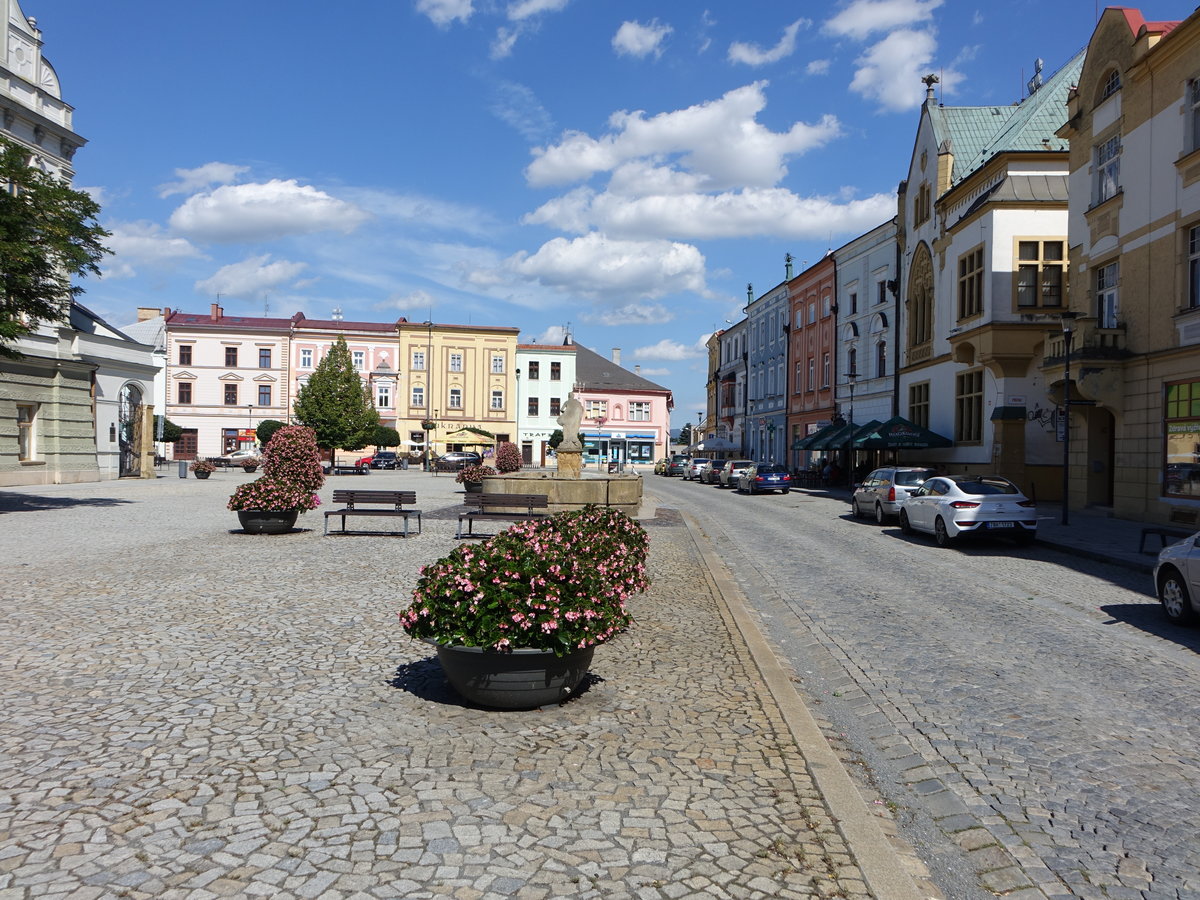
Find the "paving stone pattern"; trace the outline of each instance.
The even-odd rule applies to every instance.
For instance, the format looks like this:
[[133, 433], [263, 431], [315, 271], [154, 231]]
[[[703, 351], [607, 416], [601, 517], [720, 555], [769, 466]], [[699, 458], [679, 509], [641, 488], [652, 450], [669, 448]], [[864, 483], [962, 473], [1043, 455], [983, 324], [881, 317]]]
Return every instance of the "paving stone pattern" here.
[[940, 550], [926, 536], [902, 537], [897, 528], [852, 521], [846, 503], [803, 493], [742, 497], [668, 479], [655, 479], [651, 491], [695, 514], [736, 575], [781, 655], [791, 659], [806, 697], [862, 757], [880, 791], [901, 809], [901, 818], [947, 897], [1085, 898], [1089, 900], [1179, 900], [1200, 897], [1200, 774], [1194, 762], [1200, 738], [1200, 634], [1164, 622], [1147, 575], [1037, 547], [1022, 550], [1001, 542]]
[[651, 521], [653, 588], [632, 604], [637, 620], [632, 632], [598, 650], [583, 693], [564, 705], [533, 712], [505, 713], [469, 708], [448, 688], [429, 647], [405, 637], [395, 621], [422, 566], [454, 547], [452, 507], [459, 502], [454, 482], [411, 471], [371, 474], [371, 488], [413, 488], [428, 515], [424, 535], [410, 538], [322, 537], [320, 512], [300, 517], [301, 531], [280, 537], [242, 535], [224, 500], [243, 474], [0, 491], [0, 534], [8, 576], [0, 589], [0, 662], [7, 676], [0, 731], [0, 898], [489, 898], [870, 897], [860, 872], [773, 705], [765, 699], [743, 643], [727, 629], [689, 533], [676, 516]]

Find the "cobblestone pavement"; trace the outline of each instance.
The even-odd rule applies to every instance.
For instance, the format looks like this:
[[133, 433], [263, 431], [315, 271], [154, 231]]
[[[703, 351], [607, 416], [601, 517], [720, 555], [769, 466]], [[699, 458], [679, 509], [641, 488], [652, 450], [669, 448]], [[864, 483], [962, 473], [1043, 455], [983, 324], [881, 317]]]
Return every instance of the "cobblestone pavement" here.
[[1023, 550], [1002, 542], [938, 550], [929, 539], [850, 519], [847, 503], [801, 492], [747, 497], [675, 479], [656, 478], [647, 487], [661, 503], [692, 511], [735, 574], [779, 652], [797, 671], [806, 702], [831, 723], [831, 735], [862, 757], [864, 776], [899, 809], [903, 829], [951, 900], [980, 896], [1180, 899], [1200, 897], [1200, 773], [1195, 764], [1200, 735], [1198, 632], [1168, 625], [1160, 614], [1148, 575], [1036, 546]]
[[465, 707], [448, 688], [428, 647], [406, 637], [395, 623], [420, 567], [454, 546], [451, 508], [460, 502], [453, 480], [414, 472], [372, 473], [370, 487], [415, 489], [426, 513], [425, 534], [413, 538], [322, 537], [320, 512], [300, 517], [301, 531], [278, 537], [242, 535], [224, 502], [233, 484], [252, 477], [225, 471], [212, 477], [0, 490], [0, 530], [7, 573], [0, 602], [0, 662], [6, 673], [0, 735], [0, 898], [142, 898], [611, 897], [864, 898], [872, 895], [781, 716], [713, 589], [689, 532], [676, 514], [651, 519], [653, 588], [632, 603], [637, 621], [632, 631], [598, 651], [583, 694], [565, 705], [528, 713], [499, 713]]

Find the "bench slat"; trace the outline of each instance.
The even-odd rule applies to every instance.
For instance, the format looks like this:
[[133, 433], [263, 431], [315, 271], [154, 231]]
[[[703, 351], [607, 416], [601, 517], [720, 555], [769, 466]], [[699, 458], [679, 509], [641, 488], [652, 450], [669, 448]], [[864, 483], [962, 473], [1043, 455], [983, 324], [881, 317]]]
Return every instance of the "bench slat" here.
[[[346, 504], [343, 508], [325, 510], [325, 534], [329, 535], [328, 524], [330, 516], [340, 516], [342, 520], [341, 533], [346, 533], [346, 518], [356, 516], [373, 516], [398, 517], [404, 520], [404, 532], [387, 532], [408, 537], [408, 523], [410, 515], [416, 517], [418, 534], [422, 530], [421, 523], [422, 510], [402, 508], [404, 503], [412, 504], [416, 502], [416, 491], [402, 491], [335, 489], [332, 498], [332, 502]], [[390, 505], [391, 508], [380, 508], [369, 504]], [[356, 504], [367, 504], [367, 506], [356, 506]]]

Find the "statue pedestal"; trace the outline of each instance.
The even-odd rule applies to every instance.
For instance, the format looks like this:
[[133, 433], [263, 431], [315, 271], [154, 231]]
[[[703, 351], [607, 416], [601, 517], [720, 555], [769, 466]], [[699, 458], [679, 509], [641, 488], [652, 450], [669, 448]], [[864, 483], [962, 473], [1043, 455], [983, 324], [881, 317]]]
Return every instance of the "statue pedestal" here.
[[556, 453], [557, 469], [558, 477], [570, 479], [580, 479], [582, 471], [582, 451], [558, 449]]

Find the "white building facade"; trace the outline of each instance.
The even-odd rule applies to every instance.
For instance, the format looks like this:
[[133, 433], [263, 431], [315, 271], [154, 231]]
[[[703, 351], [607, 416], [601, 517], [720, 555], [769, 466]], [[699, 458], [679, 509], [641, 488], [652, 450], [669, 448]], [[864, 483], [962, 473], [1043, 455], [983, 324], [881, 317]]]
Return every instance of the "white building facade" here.
[[518, 344], [516, 352], [516, 369], [517, 445], [521, 451], [524, 464], [528, 466], [546, 466], [548, 457], [548, 442], [553, 433], [561, 428], [557, 421], [573, 387], [576, 383], [576, 350], [573, 344], [556, 345]]

